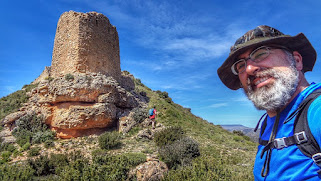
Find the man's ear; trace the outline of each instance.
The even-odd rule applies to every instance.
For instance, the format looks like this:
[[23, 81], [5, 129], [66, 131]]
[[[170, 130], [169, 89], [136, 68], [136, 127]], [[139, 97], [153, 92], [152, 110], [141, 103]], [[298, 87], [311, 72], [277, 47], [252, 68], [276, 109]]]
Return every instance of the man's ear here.
[[301, 55], [298, 51], [294, 51], [293, 54], [294, 59], [296, 64], [296, 68], [298, 71], [302, 71], [303, 69], [303, 60]]

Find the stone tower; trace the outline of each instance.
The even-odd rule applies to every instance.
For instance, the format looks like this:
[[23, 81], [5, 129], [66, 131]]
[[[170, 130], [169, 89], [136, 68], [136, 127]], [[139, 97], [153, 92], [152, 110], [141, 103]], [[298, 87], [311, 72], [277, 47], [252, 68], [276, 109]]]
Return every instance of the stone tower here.
[[101, 73], [105, 75], [114, 77], [118, 81], [120, 78], [121, 72], [120, 68], [119, 41], [118, 34], [115, 26], [111, 25], [107, 17], [100, 13], [92, 12], [86, 13], [82, 13], [71, 11], [62, 14], [58, 22], [54, 44], [51, 71], [49, 76], [56, 77], [61, 77], [69, 73]]

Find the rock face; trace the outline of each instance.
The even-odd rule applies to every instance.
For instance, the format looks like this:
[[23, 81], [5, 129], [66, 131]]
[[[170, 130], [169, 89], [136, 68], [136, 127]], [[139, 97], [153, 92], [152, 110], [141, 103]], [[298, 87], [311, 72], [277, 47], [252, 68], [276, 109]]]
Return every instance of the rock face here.
[[19, 112], [8, 115], [2, 122], [11, 127], [14, 126], [14, 121], [26, 114], [35, 114], [42, 115], [51, 129], [56, 130], [58, 138], [68, 138], [97, 133], [111, 127], [117, 126], [120, 118], [126, 119], [132, 109], [138, 106], [142, 107], [146, 107], [146, 99], [141, 95], [134, 92], [135, 86], [132, 75], [126, 75], [121, 73], [120, 68], [119, 47], [118, 34], [115, 27], [110, 24], [108, 18], [101, 14], [93, 12], [87, 13], [78, 13], [71, 11], [62, 14], [59, 20], [57, 28], [52, 59], [52, 66], [46, 67], [42, 74], [33, 82], [39, 85], [29, 93], [30, 98], [29, 101]]
[[155, 181], [162, 180], [162, 179], [164, 175], [168, 170], [168, 169], [167, 165], [163, 162], [158, 160], [150, 160], [137, 166], [135, 172], [136, 170], [136, 176], [137, 180], [142, 181]]

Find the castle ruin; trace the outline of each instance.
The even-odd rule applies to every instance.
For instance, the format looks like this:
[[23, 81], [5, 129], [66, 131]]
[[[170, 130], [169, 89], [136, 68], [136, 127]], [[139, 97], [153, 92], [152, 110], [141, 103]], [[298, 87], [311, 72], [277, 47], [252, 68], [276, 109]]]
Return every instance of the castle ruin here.
[[120, 68], [119, 41], [118, 34], [115, 26], [111, 25], [107, 17], [102, 14], [94, 12], [85, 13], [81, 13], [70, 11], [62, 14], [58, 22], [54, 44], [50, 77], [58, 77], [63, 76], [69, 73], [84, 73], [95, 72], [114, 77], [115, 79], [119, 81], [121, 72]]

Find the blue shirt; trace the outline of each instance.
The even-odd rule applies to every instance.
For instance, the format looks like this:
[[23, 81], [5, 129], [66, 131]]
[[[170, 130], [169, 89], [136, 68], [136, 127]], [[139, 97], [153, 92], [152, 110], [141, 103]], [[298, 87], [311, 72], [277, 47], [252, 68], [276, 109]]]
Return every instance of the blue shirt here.
[[[281, 149], [272, 148], [272, 154], [270, 162], [269, 172], [266, 177], [261, 177], [261, 171], [263, 167], [265, 159], [266, 152], [262, 158], [260, 158], [264, 146], [260, 145], [259, 144], [253, 171], [255, 180], [278, 181], [283, 181], [313, 180], [321, 180], [317, 172], [320, 168], [314, 163], [312, 159], [304, 155], [295, 144]], [[276, 136], [275, 138], [281, 138], [286, 137], [293, 136], [293, 128], [295, 117], [288, 122], [284, 123], [285, 119], [294, 111], [298, 108], [299, 104], [311, 93], [315, 90], [321, 88], [321, 84], [315, 84], [313, 83], [307, 88], [296, 96], [296, 97], [280, 114], [280, 119]], [[321, 96], [313, 101], [308, 110], [308, 122], [310, 129], [312, 133], [319, 145], [321, 145]], [[261, 139], [265, 140], [269, 140], [269, 139], [276, 117], [271, 117], [267, 116], [267, 124], [264, 132]]]

